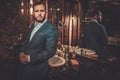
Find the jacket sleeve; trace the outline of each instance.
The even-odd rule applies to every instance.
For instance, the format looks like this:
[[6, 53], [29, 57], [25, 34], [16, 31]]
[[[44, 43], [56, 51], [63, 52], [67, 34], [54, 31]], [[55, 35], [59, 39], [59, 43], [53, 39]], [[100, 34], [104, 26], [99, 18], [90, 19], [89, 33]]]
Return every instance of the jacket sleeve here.
[[107, 37], [107, 33], [104, 27], [104, 25], [101, 30], [101, 38], [102, 36], [101, 41], [103, 42], [101, 42], [103, 45], [104, 46], [108, 45], [107, 44], [107, 40], [108, 42]]

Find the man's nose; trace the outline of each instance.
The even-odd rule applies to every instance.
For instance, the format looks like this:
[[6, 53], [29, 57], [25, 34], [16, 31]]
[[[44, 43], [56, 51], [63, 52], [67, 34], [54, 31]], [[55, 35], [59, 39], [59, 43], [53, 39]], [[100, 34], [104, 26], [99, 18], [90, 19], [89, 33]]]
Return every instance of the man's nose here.
[[41, 11], [38, 11], [38, 14], [41, 14]]
[[41, 11], [37, 12], [40, 14], [41, 14]]

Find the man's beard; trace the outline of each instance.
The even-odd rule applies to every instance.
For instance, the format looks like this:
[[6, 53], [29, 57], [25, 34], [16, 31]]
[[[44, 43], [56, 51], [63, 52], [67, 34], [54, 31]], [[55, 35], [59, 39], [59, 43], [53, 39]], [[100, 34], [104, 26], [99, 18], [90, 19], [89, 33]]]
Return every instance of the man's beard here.
[[41, 23], [46, 19], [44, 18], [41, 20], [39, 20], [34, 17], [34, 20]]

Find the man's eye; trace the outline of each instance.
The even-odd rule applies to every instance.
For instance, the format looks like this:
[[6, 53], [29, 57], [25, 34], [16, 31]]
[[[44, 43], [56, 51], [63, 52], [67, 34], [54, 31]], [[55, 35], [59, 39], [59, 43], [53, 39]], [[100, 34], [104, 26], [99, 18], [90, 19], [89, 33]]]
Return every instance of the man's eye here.
[[45, 12], [45, 10], [37, 10], [34, 12], [40, 12], [38, 11], [42, 12]]
[[40, 10], [41, 12], [45, 12], [45, 10]]
[[39, 12], [39, 10], [34, 11], [37, 12]]

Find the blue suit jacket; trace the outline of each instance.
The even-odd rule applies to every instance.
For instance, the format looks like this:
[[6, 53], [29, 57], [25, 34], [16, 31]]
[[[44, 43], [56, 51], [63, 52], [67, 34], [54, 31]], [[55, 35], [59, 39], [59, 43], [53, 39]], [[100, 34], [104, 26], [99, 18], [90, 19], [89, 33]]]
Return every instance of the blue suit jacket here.
[[22, 52], [26, 53], [26, 54], [30, 55], [30, 62], [27, 64], [21, 64], [19, 68], [20, 68], [19, 71], [20, 69], [19, 73], [20, 73], [19, 75], [23, 74], [22, 75], [22, 77], [20, 77], [20, 80], [38, 80], [42, 79], [47, 80], [48, 74], [48, 59], [52, 57], [55, 53], [57, 48], [58, 34], [58, 32], [56, 28], [48, 22], [45, 22], [40, 29], [36, 32], [31, 41], [29, 41], [30, 39], [30, 35], [34, 27], [33, 24], [31, 27], [28, 33], [28, 35], [24, 45], [23, 48]]
[[107, 44], [107, 34], [105, 29], [103, 25], [99, 24], [98, 22], [92, 21], [90, 23], [85, 26], [85, 31], [84, 29], [85, 35], [85, 39], [86, 47], [90, 49], [95, 50], [99, 57], [103, 56], [105, 53], [105, 48]]

